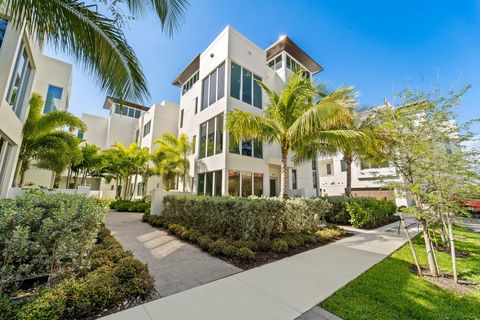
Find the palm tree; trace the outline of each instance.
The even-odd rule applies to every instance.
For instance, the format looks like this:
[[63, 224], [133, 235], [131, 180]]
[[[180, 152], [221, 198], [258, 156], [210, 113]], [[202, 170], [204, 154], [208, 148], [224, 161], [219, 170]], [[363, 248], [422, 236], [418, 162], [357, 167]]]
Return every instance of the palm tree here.
[[[6, 15], [18, 27], [25, 25], [27, 31], [41, 42], [45, 40], [54, 47], [67, 53], [83, 66], [88, 75], [94, 78], [101, 89], [114, 96], [133, 101], [142, 101], [149, 96], [146, 80], [137, 58], [133, 50], [128, 44], [123, 33], [116, 20], [107, 17], [97, 12], [98, 6], [94, 3], [104, 1], [94, 1], [92, 6], [80, 0], [0, 0], [0, 6]], [[183, 20], [185, 10], [188, 4], [188, 0], [120, 0], [118, 1], [106, 1], [114, 17], [118, 17], [121, 10], [120, 6], [126, 6], [133, 17], [141, 17], [152, 10], [159, 17], [162, 29], [167, 31], [171, 36]]]
[[[339, 145], [335, 144], [329, 144], [324, 142], [321, 137], [316, 138], [314, 134], [309, 140], [309, 143], [304, 145], [302, 149], [297, 151], [295, 157], [295, 161], [302, 161], [315, 159], [317, 155], [333, 156], [340, 153], [345, 164], [346, 168], [346, 181], [345, 196], [351, 196], [352, 176], [352, 164], [355, 159], [363, 159], [370, 156], [375, 146], [375, 142], [372, 136], [371, 128], [368, 119], [362, 119], [351, 110], [352, 114], [352, 121], [344, 128], [358, 133], [358, 136], [352, 137], [348, 143], [343, 143]], [[350, 97], [352, 105], [356, 103], [355, 100], [356, 94]]]
[[248, 112], [236, 110], [227, 115], [226, 127], [231, 134], [234, 142], [243, 139], [256, 139], [263, 142], [276, 143], [280, 146], [281, 154], [281, 194], [284, 198], [288, 197], [288, 156], [291, 151], [301, 150], [308, 143], [310, 138], [315, 135], [319, 142], [337, 145], [348, 143], [348, 139], [359, 135], [354, 131], [340, 128], [346, 128], [351, 125], [353, 120], [348, 107], [351, 101], [346, 98], [351, 92], [351, 88], [341, 88], [323, 97], [317, 103], [313, 102], [319, 92], [310, 80], [304, 78], [300, 71], [291, 76], [283, 89], [279, 94], [259, 81], [258, 83], [262, 86], [269, 96], [269, 103], [263, 115], [254, 115]]
[[[39, 163], [45, 164], [49, 157], [56, 157], [65, 160], [62, 156], [65, 153], [72, 153], [78, 146], [79, 140], [72, 134], [63, 130], [66, 126], [73, 130], [77, 129], [86, 130], [86, 126], [81, 120], [69, 113], [64, 111], [55, 111], [42, 115], [42, 109], [44, 102], [41, 96], [34, 92], [29, 102], [30, 110], [26, 121], [23, 127], [23, 137], [16, 169], [14, 182], [18, 181], [19, 186], [23, 185], [25, 173], [35, 161]], [[55, 168], [59, 168], [60, 164], [56, 163]]]
[[195, 142], [189, 140], [185, 134], [181, 134], [178, 138], [170, 134], [166, 133], [161, 137], [153, 142], [160, 145], [154, 154], [154, 160], [162, 175], [170, 177], [174, 176], [177, 177], [182, 177], [183, 190], [185, 193], [186, 187], [186, 178], [190, 165], [188, 157], [195, 151]]

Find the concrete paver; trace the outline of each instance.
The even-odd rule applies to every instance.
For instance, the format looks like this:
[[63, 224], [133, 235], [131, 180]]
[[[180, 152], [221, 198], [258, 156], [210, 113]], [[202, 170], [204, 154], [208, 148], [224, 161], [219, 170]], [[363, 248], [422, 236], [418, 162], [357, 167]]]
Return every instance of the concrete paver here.
[[193, 245], [179, 240], [164, 231], [156, 229], [141, 221], [142, 214], [135, 213], [110, 212], [106, 218], [106, 226], [111, 230], [113, 235], [126, 249], [131, 250], [137, 259], [148, 264], [149, 270], [155, 280], [155, 287], [158, 293], [163, 297], [189, 289], [233, 274], [242, 270], [225, 262], [209, 255]]
[[[378, 229], [364, 232], [321, 247], [240, 273], [161, 299], [143, 305], [144, 309], [136, 309], [143, 315], [148, 315], [151, 320], [162, 319], [203, 319], [207, 320], [222, 319], [257, 319], [261, 320], [278, 319], [310, 319], [340, 319], [334, 316], [326, 318], [317, 317], [321, 312], [312, 308], [377, 263], [381, 261], [406, 242], [404, 233], [397, 234], [398, 222]], [[415, 228], [410, 232], [412, 237], [420, 230]]]

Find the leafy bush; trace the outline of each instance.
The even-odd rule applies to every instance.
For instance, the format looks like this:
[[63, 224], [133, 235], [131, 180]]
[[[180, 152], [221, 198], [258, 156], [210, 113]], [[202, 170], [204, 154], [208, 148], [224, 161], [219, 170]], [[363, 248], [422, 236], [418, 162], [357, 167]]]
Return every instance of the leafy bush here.
[[98, 241], [91, 256], [91, 260], [98, 260], [102, 255], [104, 264], [92, 263], [92, 269], [84, 277], [67, 279], [53, 287], [40, 290], [39, 294], [19, 307], [9, 319], [27, 320], [46, 319], [70, 319], [89, 318], [97, 315], [107, 310], [121, 305], [127, 300], [144, 299], [154, 292], [153, 279], [148, 272], [147, 266], [134, 259], [132, 253], [125, 251], [118, 255], [119, 245], [106, 229], [99, 234]]
[[347, 210], [345, 203], [360, 198], [355, 198], [343, 196], [330, 196], [321, 198], [325, 200], [330, 204], [331, 204], [331, 208], [325, 216], [326, 222], [331, 223], [346, 225], [350, 224], [350, 215]]
[[351, 217], [350, 220], [353, 226], [360, 228], [373, 228], [388, 223], [396, 211], [396, 205], [392, 201], [386, 200], [379, 200], [371, 198], [362, 198], [355, 201], [350, 201], [346, 202], [346, 207]]
[[289, 248], [289, 246], [287, 241], [282, 239], [274, 239], [272, 245], [272, 250], [278, 253], [284, 253], [288, 252]]
[[203, 235], [198, 238], [198, 244], [202, 249], [207, 250], [209, 249], [210, 245], [213, 241], [208, 235]]
[[329, 210], [330, 206], [325, 200], [317, 199], [296, 198], [285, 200], [277, 198], [268, 198], [216, 197], [182, 196], [165, 196], [164, 201], [164, 208], [161, 216], [169, 223], [176, 223], [190, 228], [194, 228], [204, 234], [215, 235], [226, 238], [248, 240], [270, 239], [279, 234], [291, 231], [301, 231], [314, 228], [317, 224]]
[[31, 191], [26, 194], [15, 199], [0, 199], [0, 251], [2, 255], [2, 264], [0, 268], [0, 295], [15, 290], [18, 280], [44, 275], [59, 275], [82, 270], [87, 267], [88, 257], [95, 243], [95, 237], [107, 210], [103, 203], [95, 199], [77, 195], [53, 194], [45, 194], [39, 191]]
[[246, 247], [244, 247], [239, 249], [237, 255], [241, 260], [246, 261], [251, 261], [255, 260], [255, 254], [253, 251]]
[[323, 240], [324, 241], [330, 241], [337, 238], [344, 237], [346, 234], [345, 230], [342, 229], [335, 225], [331, 224], [328, 225], [316, 231], [315, 236], [319, 239]]
[[210, 244], [209, 248], [209, 252], [215, 255], [219, 255], [223, 253], [229, 244], [227, 240], [225, 239], [218, 239]]
[[110, 203], [110, 208], [122, 212], [141, 212], [145, 213], [150, 211], [150, 202], [147, 202], [143, 200], [116, 200]]

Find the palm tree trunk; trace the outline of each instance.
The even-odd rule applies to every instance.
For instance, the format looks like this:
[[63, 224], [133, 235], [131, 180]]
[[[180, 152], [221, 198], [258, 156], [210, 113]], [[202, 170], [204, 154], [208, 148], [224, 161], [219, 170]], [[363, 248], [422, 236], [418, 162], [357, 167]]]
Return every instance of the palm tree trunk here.
[[126, 200], [127, 200], [128, 192], [129, 178], [128, 174], [127, 177], [125, 179], [125, 186], [123, 192], [124, 190], [124, 194], [123, 199]]
[[283, 198], [288, 198], [288, 152], [284, 151], [282, 151], [281, 164], [281, 180], [280, 193]]
[[70, 189], [69, 186], [72, 172], [71, 169], [71, 167], [68, 168], [66, 183], [66, 189]]
[[352, 176], [352, 169], [351, 165], [353, 161], [351, 156], [344, 156], [344, 161], [346, 164], [346, 177], [347, 175], [345, 194], [348, 198], [349, 197], [351, 196]]
[[133, 191], [131, 195], [130, 200], [132, 200], [135, 194], [137, 187], [138, 174], [136, 174], [135, 177], [134, 182]]
[[183, 173], [183, 180], [182, 182], [183, 184], [182, 188], [184, 193], [186, 190], [186, 170], [184, 170]]
[[17, 162], [14, 176], [13, 185], [14, 187], [19, 186], [19, 182], [18, 184], [17, 181], [19, 178], [19, 177], [21, 170], [22, 164], [22, 160], [19, 158]]
[[75, 172], [74, 177], [74, 189], [78, 188], [77, 187], [78, 179], [78, 172]]

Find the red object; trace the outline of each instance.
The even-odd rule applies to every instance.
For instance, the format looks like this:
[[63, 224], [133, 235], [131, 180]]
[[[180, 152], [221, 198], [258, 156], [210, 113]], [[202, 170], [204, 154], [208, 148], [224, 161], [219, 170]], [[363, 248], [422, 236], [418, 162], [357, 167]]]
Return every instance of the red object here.
[[463, 206], [474, 209], [475, 211], [480, 212], [480, 199], [465, 199], [467, 200], [462, 200], [461, 202]]

